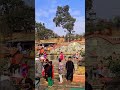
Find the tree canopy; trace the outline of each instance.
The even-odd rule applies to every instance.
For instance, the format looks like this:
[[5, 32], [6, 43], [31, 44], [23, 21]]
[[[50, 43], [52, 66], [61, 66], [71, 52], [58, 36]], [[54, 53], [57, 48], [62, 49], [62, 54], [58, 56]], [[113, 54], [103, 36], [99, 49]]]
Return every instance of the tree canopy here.
[[36, 31], [36, 39], [48, 39], [53, 37], [54, 37], [54, 38], [59, 36], [57, 34], [53, 32], [53, 30], [46, 28], [44, 22], [43, 24], [41, 23], [37, 23], [36, 21], [35, 25]]
[[2, 25], [4, 26], [2, 30], [5, 31], [3, 30], [7, 29], [6, 32], [6, 33], [8, 32], [10, 33], [11, 31], [11, 33], [19, 31], [19, 32], [23, 31], [27, 31], [25, 32], [29, 31], [34, 30], [34, 9], [32, 7], [28, 6], [23, 2], [25, 1], [19, 0], [0, 0], [0, 22], [1, 20], [0, 24], [2, 27]]
[[62, 27], [62, 28], [67, 30], [69, 33], [70, 34], [72, 34], [73, 29], [75, 21], [77, 20], [71, 16], [69, 12], [69, 6], [67, 5], [62, 7], [60, 6], [57, 7], [56, 15], [53, 20], [53, 21], [56, 25], [56, 27]]

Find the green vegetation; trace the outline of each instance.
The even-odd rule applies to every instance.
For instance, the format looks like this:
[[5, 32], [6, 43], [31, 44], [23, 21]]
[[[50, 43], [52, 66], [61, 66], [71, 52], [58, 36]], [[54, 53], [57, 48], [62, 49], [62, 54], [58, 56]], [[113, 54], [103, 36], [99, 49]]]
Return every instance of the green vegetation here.
[[62, 27], [62, 28], [67, 30], [69, 35], [69, 39], [70, 37], [70, 36], [74, 31], [73, 30], [75, 21], [77, 20], [71, 16], [69, 12], [69, 6], [67, 5], [62, 7], [60, 6], [57, 7], [56, 15], [53, 20], [53, 21], [56, 25], [56, 27]]
[[0, 8], [1, 6], [0, 10], [1, 8], [0, 13], [0, 24], [1, 30], [0, 28], [0, 33], [2, 33], [3, 37], [8, 37], [8, 36], [12, 37], [12, 33], [15, 32], [26, 32], [26, 34], [29, 30], [31, 33], [31, 30], [34, 30], [34, 9], [32, 7], [25, 5], [24, 1], [20, 0], [0, 0]]
[[113, 29], [119, 30], [120, 28], [120, 16], [117, 16], [109, 20], [102, 19], [98, 18], [96, 18], [96, 14], [92, 9], [93, 5], [93, 1], [95, 0], [86, 0], [86, 7], [87, 5], [86, 10], [87, 17], [86, 26], [86, 32], [90, 32], [91, 34], [91, 32], [100, 31], [100, 32], [106, 30], [104, 29], [115, 30]]
[[46, 28], [44, 22], [43, 24], [41, 23], [37, 23], [37, 21], [35, 25], [36, 31], [35, 35], [36, 39], [48, 39], [54, 37], [54, 38], [59, 37], [56, 33], [53, 32], [53, 30]]

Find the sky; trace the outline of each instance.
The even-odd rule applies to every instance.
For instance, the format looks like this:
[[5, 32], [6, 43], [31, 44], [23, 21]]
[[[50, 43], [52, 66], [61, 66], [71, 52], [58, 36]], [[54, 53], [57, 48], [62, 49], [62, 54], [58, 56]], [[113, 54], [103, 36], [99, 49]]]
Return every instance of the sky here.
[[75, 21], [74, 29], [76, 34], [83, 34], [85, 31], [85, 0], [35, 0], [35, 18], [36, 22], [40, 22], [45, 23], [45, 26], [50, 29], [51, 29], [56, 33], [61, 36], [66, 34], [67, 33], [63, 31], [66, 31], [60, 27], [56, 27], [54, 21], [53, 23], [53, 18], [54, 18], [56, 14], [57, 6], [62, 6], [69, 5], [70, 9], [70, 11], [69, 11], [71, 15], [75, 18], [76, 18], [76, 23]]

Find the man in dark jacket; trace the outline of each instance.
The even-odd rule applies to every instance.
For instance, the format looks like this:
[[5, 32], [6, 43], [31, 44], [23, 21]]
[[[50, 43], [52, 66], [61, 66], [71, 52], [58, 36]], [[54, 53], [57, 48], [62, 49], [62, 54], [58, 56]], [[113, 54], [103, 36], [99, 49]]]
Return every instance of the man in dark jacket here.
[[69, 79], [72, 83], [73, 79], [74, 67], [74, 63], [72, 62], [71, 57], [68, 57], [68, 61], [66, 63], [66, 69], [67, 73], [66, 76], [67, 82]]

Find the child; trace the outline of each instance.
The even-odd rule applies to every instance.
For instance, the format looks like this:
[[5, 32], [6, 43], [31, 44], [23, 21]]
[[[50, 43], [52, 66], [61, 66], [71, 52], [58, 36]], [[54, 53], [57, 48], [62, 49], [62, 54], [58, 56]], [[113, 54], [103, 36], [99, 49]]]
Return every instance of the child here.
[[61, 83], [59, 84], [63, 83], [63, 77], [62, 79], [63, 71], [63, 64], [61, 60], [59, 62], [59, 69], [58, 69], [60, 81], [59, 83]]

